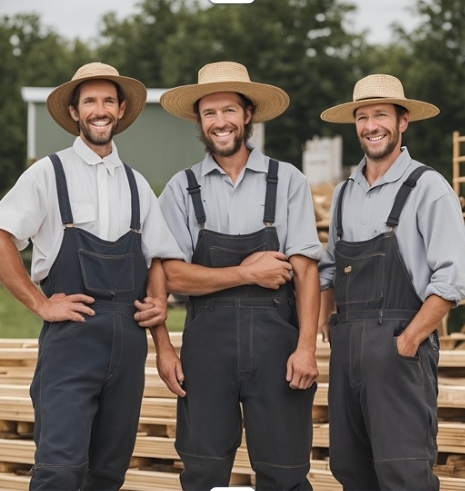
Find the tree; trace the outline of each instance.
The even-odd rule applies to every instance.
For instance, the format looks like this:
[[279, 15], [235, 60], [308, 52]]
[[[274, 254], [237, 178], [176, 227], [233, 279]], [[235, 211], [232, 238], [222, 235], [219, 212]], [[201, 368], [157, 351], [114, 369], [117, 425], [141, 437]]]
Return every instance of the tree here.
[[98, 49], [103, 58], [113, 62], [127, 73], [138, 77], [148, 86], [161, 88], [197, 82], [197, 71], [207, 63], [224, 60], [236, 61], [246, 65], [252, 80], [278, 85], [289, 93], [291, 100], [290, 108], [276, 120], [266, 124], [266, 150], [275, 157], [289, 161], [300, 167], [303, 142], [315, 135], [332, 131], [324, 128], [319, 118], [321, 111], [350, 92], [358, 74], [357, 61], [365, 46], [362, 36], [347, 34], [343, 26], [344, 15], [354, 10], [353, 6], [333, 0], [274, 0], [260, 1], [247, 5], [216, 5], [207, 7], [185, 0], [146, 0], [140, 6], [141, 12], [120, 23], [112, 16], [106, 16], [105, 44]]
[[465, 3], [460, 0], [419, 0], [413, 9], [417, 16], [422, 19], [421, 25], [410, 33], [398, 25], [393, 44], [385, 49], [383, 65], [402, 80], [407, 97], [427, 101], [438, 106], [441, 112], [437, 117], [410, 125], [404, 139], [412, 155], [437, 169], [450, 181], [452, 166], [452, 133], [455, 129], [465, 134], [465, 92], [463, 88], [465, 80], [465, 34], [463, 27], [465, 20]]
[[26, 107], [21, 97], [21, 87], [30, 85], [35, 86], [55, 86], [70, 78], [70, 73], [74, 73], [77, 64], [82, 60], [91, 61], [91, 52], [81, 42], [67, 43], [52, 31], [41, 27], [39, 18], [35, 15], [20, 15], [10, 18], [6, 16], [0, 19], [0, 49], [2, 53], [2, 63], [0, 69], [0, 135], [0, 196], [6, 192], [26, 166]]

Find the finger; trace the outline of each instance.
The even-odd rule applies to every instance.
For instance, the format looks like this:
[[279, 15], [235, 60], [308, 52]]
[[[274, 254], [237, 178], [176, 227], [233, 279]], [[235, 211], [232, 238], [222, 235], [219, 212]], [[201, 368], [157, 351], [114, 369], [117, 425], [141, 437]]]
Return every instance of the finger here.
[[72, 294], [67, 296], [68, 299], [72, 302], [89, 304], [95, 302], [95, 300], [93, 297], [83, 294]]
[[181, 397], [185, 397], [186, 396], [186, 392], [178, 382], [177, 381], [173, 384], [171, 384], [167, 387], [171, 390], [170, 391], [177, 395]]

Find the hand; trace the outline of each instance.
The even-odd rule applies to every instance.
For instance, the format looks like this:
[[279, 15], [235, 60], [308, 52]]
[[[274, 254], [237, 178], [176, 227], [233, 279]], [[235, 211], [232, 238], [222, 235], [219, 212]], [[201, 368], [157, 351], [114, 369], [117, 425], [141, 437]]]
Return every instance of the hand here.
[[406, 334], [404, 330], [400, 335], [396, 337], [397, 349], [399, 355], [407, 357], [413, 357], [417, 356], [419, 346], [414, 343], [408, 342]]
[[292, 268], [291, 264], [287, 261], [287, 257], [282, 253], [274, 251], [266, 251], [253, 253], [242, 261], [241, 265], [248, 284], [255, 284], [265, 288], [273, 289], [277, 289], [287, 282], [291, 280], [291, 274]]
[[67, 295], [63, 293], [58, 293], [53, 295], [49, 298], [45, 297], [43, 302], [37, 310], [37, 314], [44, 320], [50, 322], [72, 321], [75, 322], [85, 322], [85, 316], [94, 316], [96, 312], [87, 305], [92, 304], [95, 300], [94, 298], [83, 294], [75, 294]]
[[329, 323], [330, 322], [324, 322], [324, 323], [318, 326], [318, 332], [321, 333], [323, 342], [329, 342], [330, 338], [330, 331], [331, 327]]
[[319, 374], [319, 373], [315, 357], [309, 350], [299, 349], [299, 348], [288, 358], [287, 367], [286, 379], [289, 383], [290, 388], [295, 389], [304, 390], [310, 388], [316, 380]]
[[156, 362], [157, 369], [160, 377], [166, 385], [169, 390], [180, 397], [185, 397], [186, 393], [182, 387], [182, 384], [184, 380], [184, 374], [182, 368], [181, 362], [174, 349], [171, 344], [171, 349], [162, 351], [164, 352], [157, 353]]
[[164, 323], [167, 318], [167, 302], [158, 298], [146, 297], [142, 301], [136, 300], [134, 304], [138, 311], [134, 314], [134, 318], [142, 328], [148, 328], [157, 326]]

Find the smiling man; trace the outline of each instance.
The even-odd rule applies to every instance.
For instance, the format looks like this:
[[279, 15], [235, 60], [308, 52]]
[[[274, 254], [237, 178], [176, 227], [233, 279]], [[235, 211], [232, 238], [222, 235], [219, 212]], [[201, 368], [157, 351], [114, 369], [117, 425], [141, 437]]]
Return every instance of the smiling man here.
[[310, 490], [311, 486], [307, 478], [312, 438], [311, 412], [318, 370], [315, 358], [317, 327], [320, 297], [317, 264], [323, 250], [317, 235], [309, 186], [304, 175], [290, 164], [271, 159], [263, 154], [249, 142], [253, 123], [269, 121], [285, 111], [289, 103], [288, 95], [278, 87], [251, 81], [245, 67], [232, 61], [208, 64], [199, 70], [199, 83], [175, 88], [163, 94], [160, 103], [169, 113], [197, 123], [207, 153], [203, 161], [172, 177], [159, 199], [163, 214], [187, 261], [169, 260], [163, 262], [169, 291], [190, 295], [180, 362], [171, 346], [166, 331], [157, 329], [157, 350], [160, 375], [178, 397], [176, 448], [185, 465], [180, 479], [184, 490], [197, 491], [228, 486], [235, 455], [242, 438], [243, 426], [258, 491]]
[[[120, 489], [132, 454], [137, 430], [144, 383], [147, 335], [143, 327], [155, 329], [166, 320], [166, 294], [160, 258], [179, 258], [183, 257], [163, 219], [158, 202], [147, 181], [121, 161], [112, 137], [130, 126], [140, 114], [146, 102], [146, 87], [137, 80], [119, 75], [117, 69], [102, 63], [89, 63], [80, 68], [71, 80], [53, 90], [47, 99], [47, 107], [52, 117], [63, 129], [76, 136], [73, 146], [39, 160], [26, 170], [0, 203], [0, 281], [24, 305], [43, 319], [37, 366], [30, 391], [35, 413], [34, 438], [37, 447], [29, 490], [64, 491], [91, 490], [111, 491]], [[31, 276], [27, 274], [18, 251], [25, 248], [30, 237], [33, 244]]]
[[[458, 197], [440, 174], [412, 159], [401, 141], [409, 123], [435, 116], [440, 111], [432, 104], [405, 98], [401, 81], [389, 75], [377, 74], [363, 78], [354, 87], [353, 102], [341, 104], [322, 112], [321, 119], [335, 123], [354, 123], [365, 156], [348, 180], [338, 186], [334, 191], [329, 242], [325, 255], [319, 266], [322, 300], [319, 324], [325, 338], [331, 340], [329, 391], [330, 432], [330, 465], [333, 473], [347, 491], [373, 490], [420, 491], [438, 491], [439, 481], [432, 471], [437, 452], [437, 370], [439, 354], [439, 342], [436, 328], [449, 309], [457, 305], [465, 296], [465, 230]], [[336, 314], [329, 317], [335, 306]]]

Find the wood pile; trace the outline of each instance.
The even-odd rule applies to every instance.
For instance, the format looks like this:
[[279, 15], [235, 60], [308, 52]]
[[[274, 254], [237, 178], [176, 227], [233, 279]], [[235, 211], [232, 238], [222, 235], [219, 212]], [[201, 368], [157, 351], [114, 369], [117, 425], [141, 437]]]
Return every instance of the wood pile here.
[[[2, 491], [15, 490], [24, 491], [28, 489], [29, 473], [34, 457], [34, 444], [32, 438], [34, 419], [32, 407], [29, 396], [29, 387], [37, 357], [37, 340], [14, 340], [2, 339], [0, 343], [0, 487]], [[140, 419], [140, 424], [130, 469], [127, 473], [123, 491], [157, 491], [180, 490], [179, 477], [182, 466], [174, 447], [174, 440], [176, 424], [176, 398], [167, 389], [157, 374], [153, 344], [149, 339], [149, 354], [146, 367], [146, 384]], [[435, 471], [441, 481], [441, 491], [463, 491], [465, 487], [465, 351], [463, 347], [465, 337], [457, 334], [442, 338], [442, 346], [447, 345], [448, 349], [441, 349], [440, 360], [439, 414], [440, 418], [438, 439], [439, 455]], [[329, 344], [319, 341], [317, 351], [320, 375], [313, 411], [314, 425], [314, 436], [309, 477], [315, 491], [342, 491], [342, 487], [331, 474], [328, 462], [328, 440], [329, 430], [327, 404]], [[254, 487], [254, 474], [250, 467], [246, 447], [244, 442], [238, 451], [233, 470], [231, 485]], [[172, 333], [172, 342], [178, 350], [181, 343], [181, 333]]]
[[318, 234], [320, 240], [323, 245], [327, 244], [328, 240], [328, 232], [332, 197], [335, 185], [330, 183], [324, 183], [317, 185], [312, 185], [311, 188], [312, 198]]

